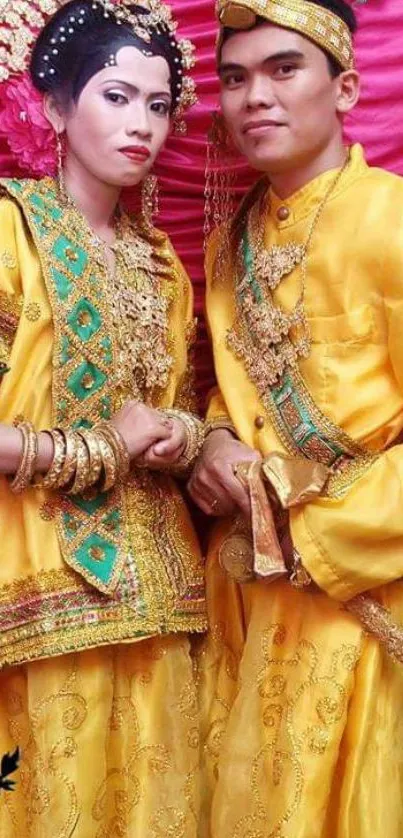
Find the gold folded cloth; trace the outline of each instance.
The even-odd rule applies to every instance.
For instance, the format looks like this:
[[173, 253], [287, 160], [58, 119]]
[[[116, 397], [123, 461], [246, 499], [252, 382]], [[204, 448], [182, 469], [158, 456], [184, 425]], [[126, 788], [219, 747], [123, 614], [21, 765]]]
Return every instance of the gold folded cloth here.
[[[249, 525], [241, 516], [236, 517], [231, 531], [220, 547], [219, 560], [223, 568], [240, 583], [262, 580], [269, 582], [289, 575], [279, 542], [270, 497], [280, 503], [284, 510], [305, 503], [321, 494], [330, 473], [329, 469], [312, 461], [289, 457], [275, 452], [263, 460], [239, 463], [233, 471], [249, 493], [251, 506], [251, 521]], [[367, 594], [361, 594], [341, 604], [342, 608], [357, 618], [368, 635], [372, 635], [397, 662], [403, 663], [403, 627], [394, 622], [388, 610]]]
[[258, 578], [269, 582], [286, 575], [288, 571], [284, 561], [278, 538], [271, 505], [268, 494], [274, 499], [277, 507], [279, 502], [284, 510], [306, 502], [322, 491], [330, 473], [328, 468], [315, 462], [274, 452], [263, 460], [239, 463], [234, 470], [238, 479], [247, 490], [250, 498], [251, 508], [251, 524], [250, 528], [241, 518], [237, 518], [231, 532], [220, 547], [219, 560], [224, 569], [239, 582], [247, 582]]

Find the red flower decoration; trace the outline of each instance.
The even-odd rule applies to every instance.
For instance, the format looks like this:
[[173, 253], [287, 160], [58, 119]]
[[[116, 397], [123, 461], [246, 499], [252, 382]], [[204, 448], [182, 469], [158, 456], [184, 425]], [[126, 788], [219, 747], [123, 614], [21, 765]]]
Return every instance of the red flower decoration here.
[[0, 132], [5, 138], [12, 153], [20, 168], [26, 170], [29, 174], [42, 177], [48, 175], [55, 175], [57, 167], [56, 139], [54, 130], [45, 116], [43, 108], [43, 97], [34, 87], [28, 74], [26, 73], [20, 77], [2, 85], [0, 89]]

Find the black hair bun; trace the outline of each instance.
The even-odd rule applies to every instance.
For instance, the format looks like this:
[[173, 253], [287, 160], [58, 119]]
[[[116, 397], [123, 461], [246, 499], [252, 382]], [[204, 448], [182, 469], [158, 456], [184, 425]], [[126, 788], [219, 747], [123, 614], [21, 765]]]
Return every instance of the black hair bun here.
[[[99, 0], [72, 0], [58, 10], [41, 32], [34, 46], [30, 64], [31, 77], [35, 87], [42, 93], [61, 93], [64, 99], [76, 101], [85, 85], [94, 74], [114, 63], [116, 55], [120, 48], [127, 45], [134, 46], [146, 55], [160, 55], [165, 58], [170, 68], [172, 103], [173, 110], [180, 99], [183, 77], [182, 56], [176, 39], [168, 29], [161, 24], [156, 28], [149, 29], [150, 41], [145, 42], [129, 23], [118, 20], [113, 13], [108, 12]], [[138, 16], [144, 16], [145, 21], [150, 12], [140, 5], [134, 5], [129, 8]]]

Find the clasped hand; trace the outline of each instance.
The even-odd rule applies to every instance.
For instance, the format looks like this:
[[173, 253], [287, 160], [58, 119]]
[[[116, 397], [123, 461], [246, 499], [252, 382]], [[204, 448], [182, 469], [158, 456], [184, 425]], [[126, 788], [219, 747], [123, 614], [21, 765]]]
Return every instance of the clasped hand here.
[[163, 468], [176, 462], [181, 455], [186, 445], [186, 429], [183, 422], [178, 419], [164, 417], [164, 414], [139, 402], [132, 400], [126, 403], [120, 411], [113, 417], [112, 421], [124, 440], [128, 449], [131, 460], [136, 461], [153, 469]]
[[250, 518], [250, 502], [248, 492], [241, 484], [235, 475], [234, 469], [240, 462], [261, 460], [260, 455], [250, 447], [236, 440], [230, 432], [224, 429], [217, 429], [209, 434], [204, 444], [201, 454], [188, 484], [189, 493], [195, 502], [206, 514], [221, 516], [233, 514], [240, 510], [246, 517]]

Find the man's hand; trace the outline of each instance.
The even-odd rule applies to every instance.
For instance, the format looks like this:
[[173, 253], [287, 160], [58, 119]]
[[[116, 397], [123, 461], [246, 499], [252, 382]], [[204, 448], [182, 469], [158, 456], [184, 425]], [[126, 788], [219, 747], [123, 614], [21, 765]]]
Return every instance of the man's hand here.
[[253, 461], [261, 459], [258, 453], [249, 447], [236, 440], [230, 432], [224, 429], [217, 429], [209, 434], [204, 444], [201, 454], [188, 484], [189, 493], [195, 502], [206, 514], [219, 516], [232, 514], [240, 509], [248, 517], [250, 513], [250, 504], [247, 491], [238, 480], [234, 473], [234, 467], [242, 461]]

